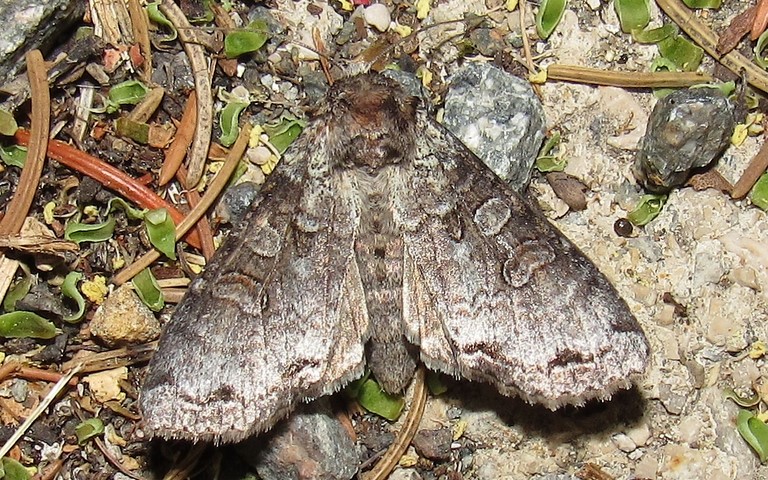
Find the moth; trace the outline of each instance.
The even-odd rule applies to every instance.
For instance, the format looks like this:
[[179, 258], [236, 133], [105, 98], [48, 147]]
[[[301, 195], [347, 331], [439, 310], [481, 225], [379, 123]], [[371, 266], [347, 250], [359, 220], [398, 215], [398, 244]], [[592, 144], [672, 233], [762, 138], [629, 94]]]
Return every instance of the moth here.
[[317, 114], [266, 182], [242, 224], [235, 229], [188, 292], [166, 326], [143, 385], [140, 402], [147, 429], [153, 435], [197, 441], [234, 442], [270, 428], [302, 402], [332, 393], [363, 374], [366, 364], [386, 391], [399, 392], [408, 384], [419, 361], [431, 369], [469, 380], [490, 383], [500, 392], [553, 408], [608, 397], [626, 387], [646, 368], [650, 348], [641, 327], [615, 289], [586, 256], [427, 113], [417, 98], [407, 95], [395, 81], [371, 72], [342, 80], [331, 87]]

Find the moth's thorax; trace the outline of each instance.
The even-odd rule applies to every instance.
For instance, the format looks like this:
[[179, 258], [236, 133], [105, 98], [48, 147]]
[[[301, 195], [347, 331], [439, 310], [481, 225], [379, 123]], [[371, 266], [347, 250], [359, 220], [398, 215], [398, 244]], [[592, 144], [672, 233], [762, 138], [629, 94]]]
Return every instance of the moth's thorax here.
[[330, 134], [327, 138], [332, 139], [331, 152], [337, 165], [347, 168], [361, 167], [371, 172], [384, 166], [397, 164], [410, 155], [414, 147], [416, 133], [414, 129], [417, 103], [417, 99], [404, 93], [396, 82], [378, 75], [365, 75], [341, 80], [328, 93], [328, 108], [324, 115]]

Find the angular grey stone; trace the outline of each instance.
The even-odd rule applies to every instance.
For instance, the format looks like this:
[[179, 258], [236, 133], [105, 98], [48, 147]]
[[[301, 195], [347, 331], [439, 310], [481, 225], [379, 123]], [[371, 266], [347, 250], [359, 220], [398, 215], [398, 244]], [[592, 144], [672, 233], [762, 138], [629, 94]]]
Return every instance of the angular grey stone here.
[[359, 462], [354, 443], [342, 426], [333, 416], [328, 405], [328, 400], [323, 398], [302, 407], [285, 421], [277, 426], [271, 434], [256, 436], [239, 444], [237, 448], [242, 458], [254, 468], [262, 480], [347, 480], [353, 478], [357, 471]]
[[676, 91], [658, 101], [649, 117], [647, 131], [640, 144], [633, 167], [635, 177], [649, 190], [662, 193], [667, 192], [676, 186], [684, 184], [691, 174], [691, 170], [709, 165], [729, 144], [736, 122], [735, 106], [720, 90], [712, 88], [695, 88]]
[[542, 104], [527, 82], [488, 64], [470, 63], [457, 72], [451, 79], [451, 87], [445, 101], [444, 125], [455, 135], [489, 167], [501, 178], [509, 183], [511, 187], [520, 192], [526, 188], [531, 178], [531, 169], [544, 138], [545, 122]]
[[4, 26], [0, 31], [0, 82], [4, 83], [17, 75], [24, 67], [24, 57], [27, 51], [38, 48], [44, 52], [53, 46], [58, 36], [66, 30], [75, 21], [83, 17], [87, 3], [80, 0], [7, 0], [0, 2], [0, 24]]

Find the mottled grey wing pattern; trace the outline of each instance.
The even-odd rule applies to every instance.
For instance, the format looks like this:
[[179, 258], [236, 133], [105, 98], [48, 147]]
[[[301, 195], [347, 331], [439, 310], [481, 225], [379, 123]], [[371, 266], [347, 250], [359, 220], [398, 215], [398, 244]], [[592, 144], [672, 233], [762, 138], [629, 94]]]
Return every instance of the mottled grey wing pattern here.
[[403, 315], [408, 338], [421, 347], [421, 358], [429, 368], [470, 379], [491, 383], [501, 392], [554, 408], [566, 404], [580, 404], [591, 398], [607, 398], [619, 388], [629, 388], [632, 378], [644, 372], [650, 349], [640, 326], [608, 281], [582, 253], [537, 212], [533, 211], [520, 196], [514, 193], [455, 138], [420, 112], [419, 124], [429, 126], [417, 140], [417, 155], [406, 174], [418, 196], [397, 206], [401, 211], [400, 218], [412, 219], [404, 226]]
[[302, 156], [288, 155], [266, 183], [240, 230], [232, 233], [200, 278], [194, 281], [164, 332], [143, 387], [140, 403], [149, 432], [163, 437], [215, 441], [236, 441], [268, 428], [291, 411], [298, 401], [331, 393], [362, 373], [368, 322], [364, 296], [353, 252], [354, 233], [360, 213], [355, 201], [343, 197], [344, 190], [332, 185], [340, 177], [332, 173], [322, 145], [310, 145], [311, 131], [300, 139], [292, 150]]

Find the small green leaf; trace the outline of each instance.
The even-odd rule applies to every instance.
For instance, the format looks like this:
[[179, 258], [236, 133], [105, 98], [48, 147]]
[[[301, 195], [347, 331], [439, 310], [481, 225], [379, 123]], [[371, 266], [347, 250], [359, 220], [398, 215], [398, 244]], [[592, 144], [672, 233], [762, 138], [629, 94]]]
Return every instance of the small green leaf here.
[[164, 300], [162, 292], [155, 278], [149, 268], [146, 268], [135, 276], [132, 281], [136, 292], [141, 300], [152, 310], [156, 312], [161, 310], [164, 306]]
[[538, 36], [542, 39], [547, 39], [553, 32], [560, 22], [566, 8], [567, 0], [542, 0], [539, 9], [536, 14], [535, 21]]
[[53, 338], [56, 334], [56, 329], [54, 324], [34, 313], [23, 311], [17, 311], [0, 315], [0, 336], [8, 338], [33, 338], [48, 339]]
[[239, 117], [242, 111], [248, 107], [249, 103], [233, 101], [226, 104], [226, 106], [221, 110], [220, 117], [220, 127], [222, 132], [219, 138], [221, 144], [228, 147], [234, 144], [239, 134]]
[[151, 210], [145, 214], [144, 219], [150, 243], [162, 253], [172, 259], [176, 260], [175, 246], [176, 242], [175, 233], [175, 224], [165, 208]]
[[756, 391], [749, 397], [742, 397], [737, 394], [733, 389], [730, 388], [725, 390], [725, 398], [733, 400], [736, 404], [742, 407], [752, 407], [758, 404], [761, 400], [760, 396]]
[[0, 475], [0, 479], [5, 480], [29, 480], [31, 476], [30, 472], [22, 464], [15, 460], [4, 456], [1, 463], [2, 471]]
[[722, 3], [722, 0], [682, 0], [689, 8], [696, 9], [715, 9], [720, 7]]
[[21, 263], [19, 265], [23, 273], [23, 277], [7, 292], [2, 305], [4, 312], [10, 312], [15, 311], [17, 302], [26, 296], [32, 286], [33, 278], [28, 268], [25, 264]]
[[667, 199], [667, 195], [660, 195], [651, 194], [643, 196], [637, 206], [627, 215], [627, 219], [635, 226], [641, 226], [645, 225], [654, 219], [661, 211]]
[[9, 112], [3, 109], [0, 109], [0, 135], [10, 136], [14, 135], [17, 129], [18, 129], [18, 125], [13, 115]]
[[557, 156], [541, 156], [536, 159], [535, 163], [535, 167], [542, 173], [554, 172], [560, 172], [564, 171], [568, 161], [564, 158]]
[[750, 198], [753, 204], [762, 209], [768, 211], [768, 173], [763, 173], [755, 184], [751, 192]]
[[277, 125], [265, 125], [264, 130], [269, 137], [269, 141], [280, 154], [284, 153], [300, 134], [305, 126], [306, 122], [292, 118], [283, 118]]
[[27, 153], [27, 149], [28, 148], [16, 145], [12, 145], [8, 146], [0, 146], [0, 159], [7, 165], [23, 168], [26, 160]]
[[110, 215], [105, 223], [89, 224], [72, 221], [66, 224], [64, 235], [65, 239], [72, 241], [78, 244], [85, 242], [101, 242], [111, 238], [115, 228], [115, 219]]
[[112, 197], [109, 201], [107, 205], [107, 211], [112, 212], [118, 209], [118, 207], [124, 211], [127, 216], [131, 219], [135, 220], [139, 220], [144, 219], [145, 214], [148, 212], [148, 209], [137, 209], [121, 198], [117, 197]]
[[64, 316], [63, 320], [70, 323], [74, 323], [80, 320], [84, 316], [86, 306], [85, 301], [77, 286], [78, 282], [83, 279], [83, 274], [80, 272], [76, 272], [72, 271], [66, 276], [60, 288], [64, 296], [72, 300], [76, 303], [78, 310], [73, 314]]
[[426, 373], [426, 377], [425, 381], [428, 388], [431, 394], [437, 396], [447, 392], [448, 389], [442, 379], [442, 375], [429, 369]]
[[101, 419], [94, 417], [85, 420], [75, 427], [75, 434], [79, 445], [82, 446], [89, 440], [104, 433], [104, 425]]
[[263, 19], [258, 19], [253, 21], [244, 29], [233, 30], [225, 36], [224, 43], [224, 53], [229, 58], [235, 58], [241, 55], [259, 50], [266, 42], [268, 38], [268, 25]]
[[367, 410], [391, 421], [395, 421], [400, 416], [405, 404], [404, 398], [400, 395], [391, 395], [381, 389], [377, 382], [372, 379], [367, 379], [361, 386], [357, 398], [361, 406]]
[[108, 104], [106, 109], [107, 113], [112, 113], [118, 110], [120, 105], [136, 105], [145, 97], [149, 90], [143, 83], [137, 80], [129, 80], [120, 83], [114, 86], [109, 90], [108, 99]]
[[363, 376], [357, 379], [350, 382], [344, 389], [345, 394], [352, 399], [357, 399], [361, 388], [364, 383], [368, 380], [371, 374], [370, 370], [366, 370]]
[[153, 2], [146, 5], [148, 17], [151, 21], [161, 26], [166, 28], [172, 32], [169, 36], [162, 37], [158, 40], [161, 42], [171, 42], [177, 39], [177, 31], [175, 27], [159, 9], [159, 2]]
[[702, 60], [704, 52], [701, 48], [679, 35], [664, 39], [657, 44], [660, 54], [673, 63], [682, 71], [695, 71], [699, 66]]
[[737, 417], [737, 429], [740, 434], [755, 451], [758, 455], [762, 464], [768, 459], [768, 426], [762, 421], [755, 416], [748, 410], [740, 410]]
[[757, 41], [753, 50], [755, 57], [755, 61], [760, 67], [764, 69], [768, 69], [768, 58], [762, 55], [766, 47], [766, 43], [768, 42], [768, 30], [767, 30], [761, 34]]
[[650, 21], [650, 12], [648, 0], [615, 0], [615, 7], [619, 20], [621, 28], [624, 33], [629, 33], [635, 30], [641, 30], [645, 28]]
[[120, 136], [129, 138], [140, 144], [145, 145], [149, 143], [149, 136], [150, 128], [149, 124], [142, 122], [138, 122], [126, 117], [119, 117], [115, 124], [115, 132]]
[[676, 25], [671, 22], [660, 27], [647, 30], [639, 29], [633, 29], [631, 32], [633, 39], [637, 42], [643, 44], [655, 44], [678, 33], [678, 29]]

